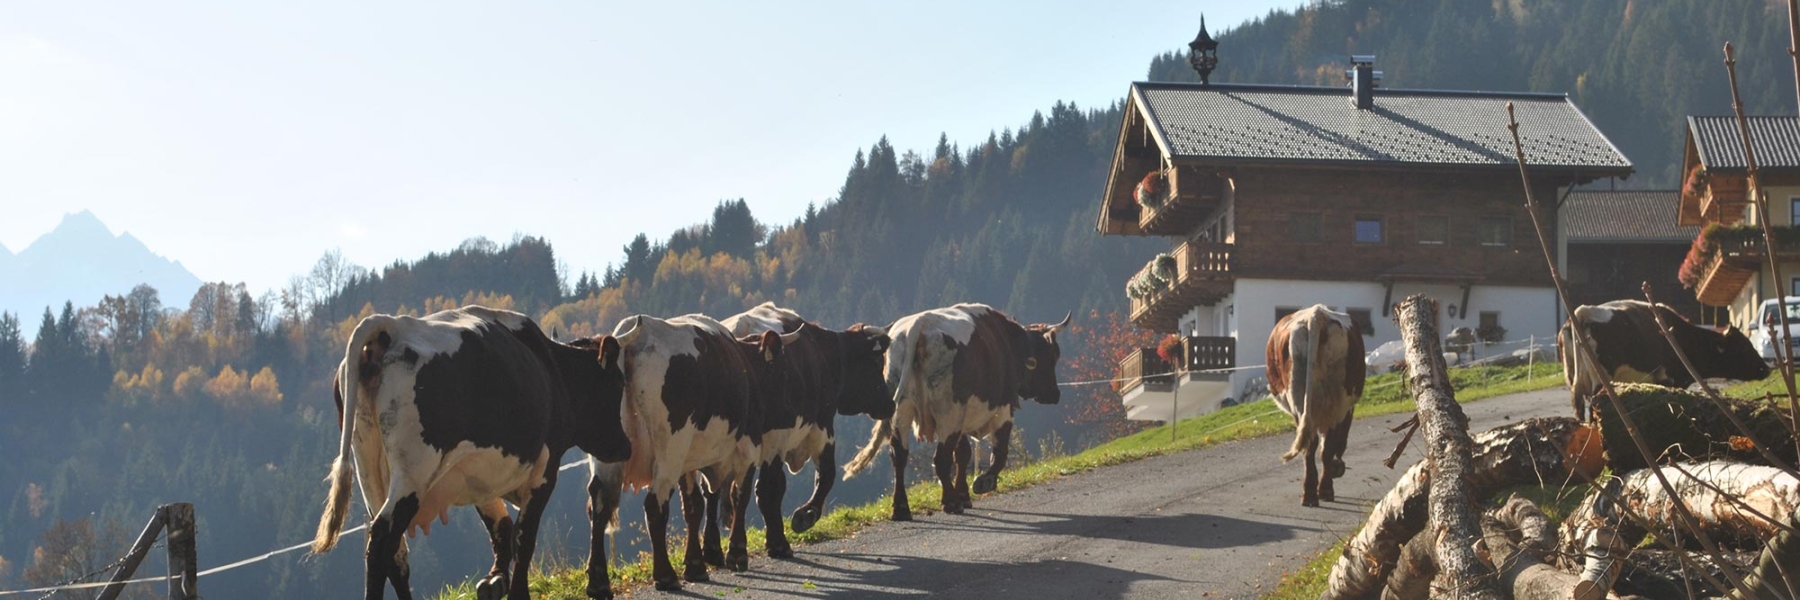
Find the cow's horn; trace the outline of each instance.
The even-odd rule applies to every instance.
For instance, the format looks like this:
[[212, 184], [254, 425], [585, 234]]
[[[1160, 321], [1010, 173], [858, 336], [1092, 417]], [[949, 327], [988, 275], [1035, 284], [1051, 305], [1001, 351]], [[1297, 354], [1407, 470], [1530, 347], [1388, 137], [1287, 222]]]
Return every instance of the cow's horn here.
[[809, 325], [803, 322], [800, 327], [796, 328], [794, 332], [779, 335], [781, 341], [784, 348], [796, 342], [800, 339], [800, 335]]
[[643, 315], [639, 314], [631, 318], [631, 328], [621, 333], [615, 333], [614, 337], [618, 339], [621, 344], [627, 344], [634, 340], [639, 333], [641, 328]]
[[1067, 326], [1072, 321], [1072, 310], [1066, 314], [1065, 319], [1058, 323], [1050, 326], [1047, 329], [1052, 332], [1059, 330]]

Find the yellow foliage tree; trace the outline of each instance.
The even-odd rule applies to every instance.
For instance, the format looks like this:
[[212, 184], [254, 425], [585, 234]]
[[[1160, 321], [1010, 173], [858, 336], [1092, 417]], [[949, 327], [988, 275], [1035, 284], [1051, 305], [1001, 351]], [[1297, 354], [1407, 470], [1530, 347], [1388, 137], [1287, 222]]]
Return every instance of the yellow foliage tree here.
[[283, 401], [284, 397], [280, 390], [276, 375], [269, 366], [265, 366], [251, 378], [249, 383], [248, 398], [254, 404], [260, 407], [276, 407]]
[[189, 398], [193, 397], [207, 381], [207, 378], [199, 366], [190, 366], [177, 375], [173, 383], [173, 392], [177, 397]]
[[249, 379], [228, 365], [220, 370], [219, 374], [204, 385], [205, 394], [224, 407], [238, 409], [246, 408], [246, 401], [249, 389]]

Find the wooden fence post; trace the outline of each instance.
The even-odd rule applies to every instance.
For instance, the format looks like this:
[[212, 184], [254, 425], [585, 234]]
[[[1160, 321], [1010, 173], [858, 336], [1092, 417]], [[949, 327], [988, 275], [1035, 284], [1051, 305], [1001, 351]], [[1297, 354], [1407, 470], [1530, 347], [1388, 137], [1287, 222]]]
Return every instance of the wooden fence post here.
[[128, 580], [151, 548], [165, 525], [164, 512], [160, 507], [152, 517], [124, 560], [109, 581], [110, 585], [102, 589], [96, 600], [115, 600], [122, 592], [125, 586], [122, 582]]
[[171, 600], [193, 600], [197, 598], [197, 570], [196, 527], [194, 509], [192, 503], [173, 503], [161, 506], [159, 511], [168, 528], [167, 542], [169, 577], [168, 589]]

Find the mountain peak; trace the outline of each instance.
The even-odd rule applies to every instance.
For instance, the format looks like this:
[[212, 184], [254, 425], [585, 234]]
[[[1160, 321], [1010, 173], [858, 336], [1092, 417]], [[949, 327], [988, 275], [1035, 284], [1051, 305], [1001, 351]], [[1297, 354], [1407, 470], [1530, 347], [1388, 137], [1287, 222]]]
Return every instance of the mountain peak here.
[[[91, 211], [85, 210], [66, 214], [54, 229], [40, 237], [16, 255], [0, 254], [5, 260], [4, 285], [0, 285], [0, 311], [31, 315], [45, 306], [61, 306], [64, 301], [73, 301], [79, 306], [91, 305], [108, 294], [124, 294], [139, 284], [147, 284], [157, 289], [165, 302], [178, 306], [190, 297], [202, 282], [182, 265], [157, 254], [134, 236], [127, 234], [116, 234]], [[26, 335], [35, 335], [35, 328]]]
[[89, 210], [83, 210], [78, 212], [65, 214], [59, 224], [44, 238], [55, 237], [74, 237], [83, 239], [104, 238], [111, 238], [115, 237], [108, 226]]

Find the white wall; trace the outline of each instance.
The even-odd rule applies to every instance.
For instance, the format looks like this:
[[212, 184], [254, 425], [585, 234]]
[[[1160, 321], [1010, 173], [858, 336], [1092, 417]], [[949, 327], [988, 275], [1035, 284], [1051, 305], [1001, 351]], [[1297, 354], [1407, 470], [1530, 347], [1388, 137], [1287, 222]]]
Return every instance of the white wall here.
[[[1385, 286], [1381, 283], [1238, 279], [1233, 293], [1213, 308], [1221, 312], [1229, 311], [1230, 329], [1224, 333], [1237, 337], [1237, 364], [1241, 366], [1263, 365], [1266, 358], [1266, 342], [1274, 325], [1276, 307], [1301, 308], [1324, 303], [1335, 310], [1370, 309], [1374, 335], [1364, 338], [1369, 351], [1386, 342], [1400, 339], [1399, 332], [1391, 317], [1382, 315], [1383, 300], [1388, 300]], [[1390, 300], [1396, 303], [1408, 296], [1423, 293], [1438, 300], [1440, 307], [1440, 328], [1444, 330], [1464, 326], [1474, 328], [1479, 325], [1479, 312], [1500, 311], [1500, 323], [1507, 331], [1506, 340], [1524, 340], [1534, 335], [1541, 339], [1552, 339], [1557, 328], [1556, 296], [1553, 287], [1474, 286], [1470, 290], [1466, 316], [1448, 317], [1448, 307], [1453, 304], [1462, 309], [1463, 293], [1461, 286], [1452, 284], [1396, 283]], [[1242, 395], [1245, 385], [1263, 374], [1259, 368], [1236, 372], [1232, 379], [1233, 395]]]

